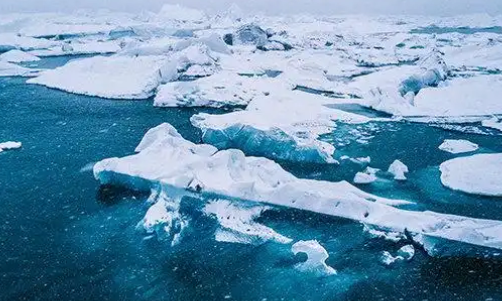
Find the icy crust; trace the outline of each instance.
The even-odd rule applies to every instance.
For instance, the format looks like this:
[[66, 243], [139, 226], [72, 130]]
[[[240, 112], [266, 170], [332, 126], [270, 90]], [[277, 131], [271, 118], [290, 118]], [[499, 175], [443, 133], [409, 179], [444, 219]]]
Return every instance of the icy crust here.
[[28, 83], [41, 85], [74, 93], [113, 99], [146, 99], [153, 95], [155, 90], [161, 81], [161, 75], [159, 70], [165, 62], [165, 58], [157, 56], [141, 57], [115, 56], [111, 57], [98, 56], [94, 57], [72, 61], [61, 67], [43, 72], [39, 77], [29, 80]]
[[296, 91], [276, 91], [267, 96], [260, 95], [253, 100], [245, 110], [221, 115], [211, 115], [203, 113], [195, 115], [191, 118], [192, 124], [202, 130], [204, 142], [211, 144], [221, 149], [237, 148], [249, 155], [261, 156], [274, 159], [298, 162], [325, 163], [334, 163], [332, 156], [335, 150], [331, 144], [317, 140], [320, 135], [331, 132], [336, 125], [335, 121], [351, 123], [362, 123], [369, 122], [369, 118], [328, 107], [329, 99]]
[[[502, 249], [502, 222], [441, 214], [427, 211], [423, 212], [399, 209], [393, 206], [408, 203], [404, 201], [386, 199], [366, 193], [345, 182], [338, 183], [299, 179], [285, 171], [276, 163], [265, 158], [247, 157], [238, 150], [217, 151], [215, 147], [207, 145], [197, 145], [182, 138], [170, 124], [163, 124], [146, 134], [137, 154], [122, 158], [105, 159], [94, 166], [94, 176], [103, 184], [113, 184], [124, 185], [130, 188], [148, 190], [154, 187], [160, 187], [168, 195], [190, 194], [195, 197], [225, 199], [231, 201], [246, 201], [309, 211], [353, 220], [391, 232], [405, 233], [418, 238], [425, 243], [431, 240], [444, 240], [491, 248]], [[438, 243], [435, 247], [427, 250], [431, 253], [437, 255]]]
[[37, 61], [41, 60], [38, 57], [22, 51], [20, 50], [11, 50], [0, 55], [0, 61], [8, 62], [13, 63], [30, 62]]
[[494, 117], [487, 120], [483, 120], [482, 122], [482, 126], [489, 128], [496, 129], [494, 130], [502, 131], [502, 120], [498, 120], [500, 119], [496, 117]]
[[479, 147], [478, 145], [469, 141], [460, 139], [461, 140], [456, 140], [446, 139], [439, 147], [439, 149], [453, 154], [457, 154], [471, 152], [476, 151]]
[[441, 181], [443, 185], [451, 189], [477, 195], [502, 197], [502, 179], [500, 175], [502, 168], [502, 154], [478, 154], [472, 156], [457, 158], [445, 162], [440, 165], [441, 177]]
[[308, 241], [299, 241], [292, 245], [291, 251], [292, 249], [293, 254], [304, 253], [308, 256], [306, 261], [296, 264], [295, 268], [303, 272], [309, 272], [317, 274], [320, 276], [325, 276], [336, 275], [337, 273], [335, 269], [327, 265], [325, 261], [329, 258], [329, 255], [325, 248], [320, 245], [318, 241], [314, 240]]

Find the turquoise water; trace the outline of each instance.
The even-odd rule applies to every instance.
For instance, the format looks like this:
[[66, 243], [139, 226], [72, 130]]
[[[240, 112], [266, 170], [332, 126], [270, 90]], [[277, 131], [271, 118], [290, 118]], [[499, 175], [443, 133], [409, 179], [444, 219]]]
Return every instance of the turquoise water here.
[[[381, 265], [378, 259], [382, 251], [395, 251], [403, 245], [370, 238], [362, 232], [362, 226], [354, 222], [293, 210], [270, 211], [261, 218], [261, 222], [294, 239], [317, 239], [329, 252], [328, 264], [337, 269], [339, 275], [321, 278], [295, 270], [293, 265], [303, 259], [290, 254], [290, 246], [270, 243], [259, 246], [218, 243], [212, 237], [216, 223], [199, 213], [200, 204], [184, 198], [181, 209], [190, 213], [193, 219], [187, 235], [180, 245], [171, 247], [169, 242], [152, 238], [148, 239], [135, 228], [147, 210], [144, 200], [149, 196], [114, 187], [99, 187], [88, 165], [104, 158], [130, 154], [147, 130], [163, 122], [170, 122], [188, 139], [199, 143], [201, 134], [189, 124], [189, 119], [198, 109], [159, 109], [152, 106], [151, 101], [114, 101], [74, 95], [24, 83], [24, 79], [0, 78], [0, 140], [23, 141], [23, 149], [0, 153], [0, 300], [426, 300], [502, 300], [502, 261], [481, 258], [433, 259], [419, 251], [412, 261], [390, 267]], [[443, 189], [438, 181], [437, 165], [453, 156], [436, 149], [444, 138], [466, 138], [481, 145], [483, 152], [502, 152], [502, 136], [485, 136], [451, 132], [421, 124], [401, 123], [377, 123], [359, 127], [340, 125], [335, 133], [322, 137], [338, 146], [338, 155], [371, 156], [373, 167], [385, 168], [395, 159], [400, 159], [410, 167], [410, 181], [403, 183], [386, 181], [361, 188], [380, 195], [413, 199], [425, 208], [444, 212], [501, 219], [502, 200], [473, 197]], [[362, 166], [344, 161], [340, 166], [303, 165], [282, 163], [288, 170], [302, 177], [332, 180], [350, 180]], [[365, 136], [369, 144], [360, 144], [354, 140]], [[62, 61], [55, 60], [45, 64], [58, 65]], [[223, 111], [204, 110], [215, 114]]]

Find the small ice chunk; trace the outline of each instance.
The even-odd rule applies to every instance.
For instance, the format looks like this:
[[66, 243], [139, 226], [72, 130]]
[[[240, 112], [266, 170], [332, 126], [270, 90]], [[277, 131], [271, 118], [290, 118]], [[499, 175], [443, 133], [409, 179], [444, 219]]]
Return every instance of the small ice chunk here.
[[379, 170], [369, 167], [368, 167], [362, 172], [358, 172], [355, 176], [353, 182], [357, 184], [369, 184], [374, 182], [377, 180], [376, 173]]
[[0, 60], [3, 61], [13, 63], [29, 62], [38, 61], [41, 59], [31, 54], [15, 49], [17, 50], [12, 50], [4, 53], [0, 55]]
[[22, 143], [21, 142], [17, 142], [10, 141], [6, 142], [0, 143], [0, 152], [7, 150], [17, 149], [22, 147]]
[[414, 256], [415, 254], [415, 250], [413, 246], [414, 245], [407, 245], [400, 248], [397, 252], [397, 256], [393, 256], [390, 252], [386, 251], [382, 252], [381, 261], [383, 264], [388, 265], [399, 262], [407, 261], [411, 260]]
[[409, 172], [408, 168], [405, 164], [398, 160], [395, 160], [389, 167], [388, 172], [394, 175], [394, 179], [396, 180], [403, 181], [407, 179], [405, 175], [405, 174]]
[[406, 245], [404, 246], [398, 250], [397, 255], [407, 261], [411, 260], [414, 257], [415, 253], [415, 249], [413, 245]]
[[457, 154], [476, 151], [479, 147], [478, 145], [467, 140], [454, 140], [446, 139], [439, 147], [439, 149], [453, 154]]
[[359, 164], [369, 164], [371, 163], [371, 159], [368, 155], [368, 157], [362, 157], [349, 159], [353, 162]]
[[309, 241], [300, 241], [295, 243], [292, 247], [292, 251], [295, 255], [299, 253], [305, 253], [308, 257], [306, 261], [298, 264], [294, 267], [298, 269], [298, 270], [308, 272], [312, 272], [318, 274], [322, 276], [327, 276], [334, 275], [337, 273], [335, 269], [327, 265], [325, 261], [329, 258], [329, 255], [325, 248], [320, 245], [318, 241], [314, 240]]

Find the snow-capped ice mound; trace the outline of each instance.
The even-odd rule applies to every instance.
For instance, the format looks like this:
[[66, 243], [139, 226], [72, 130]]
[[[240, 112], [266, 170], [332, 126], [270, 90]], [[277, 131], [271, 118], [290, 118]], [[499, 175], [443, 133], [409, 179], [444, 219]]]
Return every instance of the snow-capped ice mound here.
[[192, 124], [202, 130], [204, 142], [214, 145], [221, 149], [237, 148], [249, 155], [261, 156], [269, 158], [295, 162], [326, 163], [334, 163], [335, 161], [332, 157], [335, 149], [332, 145], [318, 140], [319, 135], [331, 132], [335, 126], [335, 121], [351, 123], [365, 123], [371, 119], [362, 116], [327, 107], [326, 103], [329, 99], [296, 91], [284, 91], [271, 91], [270, 96], [260, 96], [255, 98], [244, 111], [239, 111], [221, 115], [197, 114], [191, 118]]
[[453, 154], [457, 154], [471, 152], [476, 151], [479, 147], [478, 145], [469, 141], [460, 139], [461, 140], [454, 140], [446, 139], [439, 147], [439, 149]]
[[[122, 158], [111, 158], [97, 163], [94, 167], [94, 176], [103, 184], [123, 185], [134, 189], [149, 190], [154, 187], [158, 187], [169, 196], [178, 196], [186, 194], [199, 198], [225, 199], [234, 202], [247, 201], [314, 212], [354, 220], [392, 232], [407, 233], [425, 244], [430, 240], [444, 240], [460, 242], [483, 247], [502, 249], [502, 222], [428, 212], [410, 211], [396, 208], [395, 205], [408, 203], [404, 201], [386, 199], [366, 193], [345, 182], [338, 183], [300, 179], [283, 170], [278, 164], [265, 158], [247, 157], [238, 150], [217, 151], [214, 147], [207, 145], [197, 145], [184, 139], [169, 124], [164, 124], [146, 134], [137, 154]], [[426, 249], [434, 255], [440, 255], [437, 247]], [[456, 248], [457, 253], [463, 252], [462, 248]]]
[[499, 176], [502, 169], [502, 154], [478, 154], [472, 156], [457, 158], [442, 163], [440, 167], [441, 173], [441, 182], [447, 187], [451, 189], [471, 194], [502, 197], [502, 177]]
[[261, 46], [267, 44], [268, 40], [267, 32], [257, 25], [255, 24], [247, 24], [238, 28], [234, 34], [228, 35], [224, 37], [225, 42], [230, 45], [248, 45]]
[[398, 160], [395, 160], [389, 167], [387, 171], [393, 175], [394, 175], [394, 179], [400, 181], [404, 181], [407, 179], [405, 175], [405, 174], [409, 172], [408, 168], [405, 164]]
[[0, 152], [2, 152], [8, 150], [17, 149], [22, 147], [22, 143], [21, 142], [7, 141], [9, 142], [4, 142], [0, 143]]
[[43, 72], [39, 77], [29, 80], [28, 83], [37, 84], [74, 93], [113, 99], [146, 99], [153, 95], [155, 90], [161, 82], [161, 74], [159, 70], [165, 62], [166, 58], [157, 56], [139, 57], [115, 56], [108, 57], [99, 56], [95, 57], [72, 61], [61, 67]]
[[200, 43], [198, 44], [191, 45], [180, 51], [174, 53], [170, 56], [168, 61], [161, 69], [162, 77], [165, 82], [187, 79], [193, 79], [211, 75], [216, 72], [219, 68], [217, 64], [218, 58], [215, 54], [213, 54], [207, 45]]
[[329, 257], [329, 255], [325, 249], [325, 248], [320, 245], [318, 241], [314, 240], [308, 241], [299, 241], [294, 244], [291, 249], [294, 254], [303, 253], [307, 254], [308, 257], [306, 261], [295, 265], [295, 268], [303, 272], [308, 272], [316, 274], [320, 276], [328, 276], [337, 274], [336, 270], [326, 264], [326, 261]]
[[23, 67], [12, 63], [0, 61], [0, 77], [9, 77], [13, 76], [30, 77], [38, 75], [39, 71], [38, 69], [32, 69]]
[[243, 106], [249, 104], [255, 97], [269, 93], [271, 85], [278, 84], [277, 82], [267, 77], [248, 77], [240, 76], [233, 72], [221, 71], [211, 76], [193, 81], [173, 82], [160, 86], [154, 101], [154, 106], [165, 107], [216, 107]]
[[202, 11], [177, 4], [176, 5], [170, 4], [164, 4], [161, 9], [157, 16], [158, 20], [169, 20], [185, 22], [192, 22], [196, 23], [203, 22], [207, 17]]
[[269, 241], [273, 241], [278, 243], [287, 244], [291, 242], [291, 239], [279, 234], [272, 229], [261, 224], [255, 221], [262, 213], [268, 209], [267, 207], [254, 205], [247, 205], [231, 202], [227, 200], [210, 201], [205, 207], [204, 211], [207, 215], [214, 216], [217, 220], [220, 226], [215, 233], [215, 238], [217, 241], [224, 242], [248, 244], [260, 244]]
[[0, 55], [0, 61], [8, 62], [13, 63], [30, 62], [37, 61], [41, 60], [38, 57], [20, 50], [12, 50], [7, 52]]

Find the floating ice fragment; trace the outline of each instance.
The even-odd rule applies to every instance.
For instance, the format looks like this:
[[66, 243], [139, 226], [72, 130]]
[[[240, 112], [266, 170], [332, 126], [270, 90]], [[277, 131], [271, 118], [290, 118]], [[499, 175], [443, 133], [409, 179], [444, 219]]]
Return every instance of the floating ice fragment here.
[[376, 173], [379, 170], [372, 168], [368, 167], [362, 172], [358, 172], [355, 176], [353, 182], [356, 184], [369, 184], [374, 182], [377, 180]]
[[440, 165], [441, 177], [441, 181], [443, 185], [451, 189], [471, 194], [489, 196], [495, 196], [502, 197], [502, 177], [500, 176], [502, 168], [502, 154], [478, 154], [472, 156], [457, 158], [445, 162]]
[[393, 256], [390, 252], [386, 251], [382, 252], [381, 260], [383, 264], [388, 265], [390, 265], [394, 263], [411, 260], [414, 257], [415, 253], [415, 248], [411, 245], [407, 245], [400, 248], [397, 252], [397, 256]]
[[398, 160], [395, 160], [389, 167], [388, 172], [394, 175], [394, 179], [399, 181], [403, 181], [407, 179], [405, 175], [405, 174], [409, 172], [408, 168], [405, 164]]
[[301, 271], [314, 273], [320, 276], [328, 276], [337, 274], [335, 269], [327, 265], [325, 261], [329, 258], [329, 255], [324, 247], [321, 246], [318, 241], [314, 240], [308, 241], [301, 241], [294, 243], [291, 250], [294, 254], [303, 253], [307, 254], [308, 257], [306, 261], [295, 265], [295, 269], [296, 268]]
[[0, 143], [0, 152], [7, 150], [17, 149], [22, 147], [22, 143], [21, 142], [17, 142], [10, 141], [6, 142]]
[[453, 154], [457, 154], [471, 152], [476, 151], [479, 147], [478, 145], [469, 141], [460, 139], [461, 140], [454, 140], [446, 139], [439, 147], [439, 149]]

